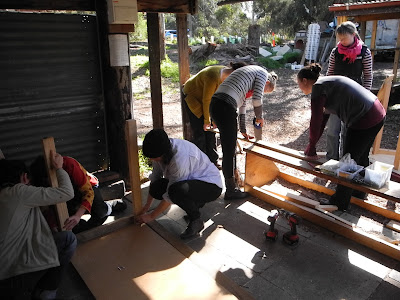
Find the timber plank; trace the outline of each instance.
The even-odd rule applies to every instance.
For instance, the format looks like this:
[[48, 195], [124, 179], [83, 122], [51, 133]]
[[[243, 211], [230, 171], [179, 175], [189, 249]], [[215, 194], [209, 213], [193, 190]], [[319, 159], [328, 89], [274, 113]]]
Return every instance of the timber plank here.
[[[395, 221], [400, 221], [400, 214], [396, 212], [396, 211], [392, 209], [379, 206], [372, 202], [367, 200], [364, 200], [354, 197], [351, 198], [351, 203], [383, 216], [387, 218], [397, 220]], [[301, 186], [329, 195], [333, 195], [335, 191], [331, 189], [321, 185], [308, 181], [306, 181], [283, 172], [279, 172], [279, 177], [289, 182], [301, 185]]]
[[326, 214], [311, 208], [294, 203], [267, 191], [255, 186], [248, 186], [247, 189], [251, 195], [278, 207], [291, 211], [308, 220], [318, 225], [326, 228], [341, 235], [386, 255], [400, 261], [400, 249], [393, 244], [397, 241], [386, 240], [364, 232], [361, 229], [337, 220]]
[[386, 228], [387, 227], [394, 230], [398, 232], [400, 232], [400, 223], [392, 220], [390, 221], [386, 224]]
[[308, 162], [301, 159], [297, 158], [284, 154], [273, 151], [256, 145], [253, 145], [245, 149], [244, 148], [245, 152], [254, 154], [265, 159], [273, 161], [296, 169], [331, 181], [342, 185], [347, 186], [360, 191], [373, 194], [396, 202], [400, 202], [400, 183], [395, 182], [391, 181], [381, 189], [376, 189], [362, 185], [357, 184], [347, 180], [337, 177], [322, 173], [322, 172], [315, 170], [314, 166]]

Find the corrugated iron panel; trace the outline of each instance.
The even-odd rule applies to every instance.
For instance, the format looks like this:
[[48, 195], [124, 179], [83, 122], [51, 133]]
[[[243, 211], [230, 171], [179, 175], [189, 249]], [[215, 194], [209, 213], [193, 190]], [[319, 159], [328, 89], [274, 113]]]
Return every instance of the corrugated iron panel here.
[[41, 152], [41, 138], [51, 136], [55, 138], [57, 152], [77, 158], [88, 170], [93, 171], [104, 167], [107, 156], [105, 134], [104, 109], [97, 38], [96, 17], [83, 15], [20, 13], [0, 13], [0, 147], [7, 159], [26, 159], [28, 163]]

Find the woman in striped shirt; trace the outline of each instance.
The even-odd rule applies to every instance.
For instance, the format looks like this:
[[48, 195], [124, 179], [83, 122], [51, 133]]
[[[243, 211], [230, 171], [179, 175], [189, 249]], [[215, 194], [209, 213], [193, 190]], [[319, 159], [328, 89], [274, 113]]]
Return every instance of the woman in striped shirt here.
[[222, 168], [225, 179], [226, 187], [225, 200], [237, 199], [246, 197], [247, 193], [242, 192], [237, 188], [234, 177], [234, 170], [236, 163], [235, 151], [237, 135], [237, 109], [239, 109], [240, 131], [246, 137], [248, 137], [245, 125], [246, 101], [246, 95], [249, 91], [253, 91], [252, 98], [252, 102], [257, 123], [262, 127], [264, 123], [262, 115], [262, 98], [264, 93], [269, 93], [274, 90], [278, 77], [274, 72], [269, 72], [260, 66], [250, 65], [236, 70], [221, 84], [213, 96], [210, 105], [210, 114], [212, 119], [219, 129], [223, 155]]
[[[332, 51], [329, 58], [329, 62], [327, 76], [338, 75], [349, 77], [370, 91], [373, 79], [372, 68], [372, 57], [371, 52], [362, 42], [355, 25], [353, 22], [347, 21], [338, 26], [336, 30], [336, 34], [339, 41], [336, 47]], [[343, 144], [346, 134], [346, 130], [339, 118], [335, 115], [331, 115], [327, 124], [327, 156], [326, 154], [327, 159], [333, 159], [337, 160], [343, 155], [342, 150], [344, 146]]]

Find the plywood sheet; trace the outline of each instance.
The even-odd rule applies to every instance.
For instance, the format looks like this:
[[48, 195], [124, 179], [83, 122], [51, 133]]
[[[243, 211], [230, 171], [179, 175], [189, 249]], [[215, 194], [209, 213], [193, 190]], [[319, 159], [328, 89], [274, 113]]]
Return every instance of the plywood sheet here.
[[79, 245], [72, 260], [73, 264], [97, 300], [106, 299], [127, 299], [142, 300], [155, 299], [170, 300], [189, 299], [193, 300], [200, 299], [238, 299], [225, 289], [217, 284], [215, 280], [179, 252], [148, 226], [140, 226], [132, 224], [108, 235]]

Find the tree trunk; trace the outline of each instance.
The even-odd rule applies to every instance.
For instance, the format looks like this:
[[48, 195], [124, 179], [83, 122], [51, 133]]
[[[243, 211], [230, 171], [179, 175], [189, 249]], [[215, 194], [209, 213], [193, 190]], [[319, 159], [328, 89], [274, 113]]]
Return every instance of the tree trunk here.
[[260, 45], [260, 25], [250, 25], [248, 31], [248, 45], [253, 46], [256, 48], [256, 56], [258, 56], [259, 52], [258, 50]]

